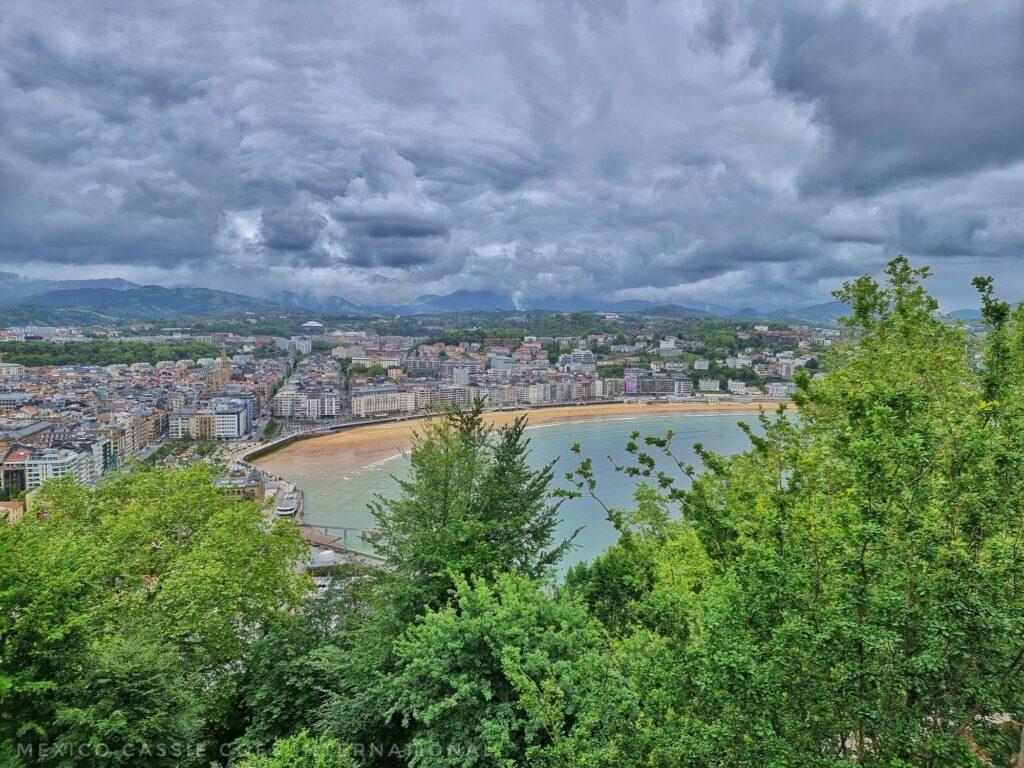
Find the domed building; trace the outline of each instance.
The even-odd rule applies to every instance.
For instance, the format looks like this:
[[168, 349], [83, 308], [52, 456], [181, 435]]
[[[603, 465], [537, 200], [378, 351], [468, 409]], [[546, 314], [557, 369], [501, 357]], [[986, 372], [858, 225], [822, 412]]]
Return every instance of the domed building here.
[[326, 329], [323, 324], [315, 320], [311, 320], [303, 324], [301, 327], [304, 333], [312, 335], [313, 334], [320, 334], [324, 333]]

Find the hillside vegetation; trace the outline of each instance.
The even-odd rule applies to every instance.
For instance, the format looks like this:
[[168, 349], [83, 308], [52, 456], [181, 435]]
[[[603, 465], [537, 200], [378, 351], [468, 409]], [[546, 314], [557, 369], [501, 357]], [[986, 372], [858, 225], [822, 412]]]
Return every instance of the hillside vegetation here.
[[139, 362], [155, 363], [159, 361], [217, 357], [221, 349], [215, 344], [193, 341], [177, 343], [165, 343], [122, 341], [93, 340], [89, 341], [59, 344], [44, 341], [0, 342], [0, 352], [5, 362], [18, 363], [30, 366], [61, 365], [108, 365], [117, 363], [128, 364]]

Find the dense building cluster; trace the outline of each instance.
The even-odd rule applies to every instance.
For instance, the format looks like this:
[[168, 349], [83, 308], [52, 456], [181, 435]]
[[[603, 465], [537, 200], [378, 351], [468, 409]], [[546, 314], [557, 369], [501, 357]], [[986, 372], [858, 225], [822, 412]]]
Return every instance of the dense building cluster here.
[[[249, 436], [277, 387], [291, 372], [288, 358], [257, 359], [253, 354], [240, 351], [230, 357], [225, 353], [219, 358], [117, 364], [31, 367], [7, 362], [0, 364], [0, 489], [10, 494], [37, 486], [48, 478], [70, 475], [87, 484], [135, 457], [142, 457], [169, 439], [202, 440], [243, 438]], [[48, 337], [55, 343], [67, 343], [79, 337], [71, 332], [65, 335]], [[234, 350], [252, 346], [243, 339], [231, 339]]]
[[[222, 350], [218, 357], [95, 365], [29, 366], [15, 362], [0, 362], [0, 487], [10, 494], [66, 474], [88, 483], [135, 457], [143, 457], [167, 441], [233, 441], [258, 437], [269, 418], [287, 423], [359, 421], [427, 412], [450, 405], [465, 406], [481, 398], [489, 408], [533, 407], [637, 398], [666, 400], [781, 399], [793, 394], [796, 371], [815, 362], [815, 354], [844, 340], [842, 331], [822, 328], [750, 326], [734, 335], [749, 347], [732, 349], [728, 355], [710, 355], [704, 341], [651, 331], [563, 336], [492, 337], [474, 341], [429, 341], [423, 337], [378, 334], [371, 331], [332, 331], [312, 320], [294, 337], [241, 336], [229, 333], [133, 335], [131, 341], [167, 344], [202, 342]], [[0, 339], [45, 341], [63, 345], [88, 340], [77, 328], [24, 327], [0, 330]]]

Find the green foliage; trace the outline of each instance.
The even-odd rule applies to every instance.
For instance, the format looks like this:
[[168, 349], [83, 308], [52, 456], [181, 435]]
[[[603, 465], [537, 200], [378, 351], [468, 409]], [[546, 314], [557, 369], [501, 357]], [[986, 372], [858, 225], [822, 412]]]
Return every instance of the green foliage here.
[[523, 328], [462, 328], [442, 331], [429, 336], [424, 343], [429, 344], [442, 343], [455, 346], [463, 342], [471, 342], [481, 343], [490, 338], [515, 338], [522, 339], [524, 335]]
[[270, 419], [267, 424], [264, 430], [263, 437], [266, 440], [273, 440], [281, 433], [282, 429], [281, 423], [273, 419]]
[[333, 739], [319, 739], [310, 735], [306, 730], [278, 742], [268, 754], [249, 754], [231, 764], [237, 768], [355, 768], [358, 764], [352, 757], [350, 748]]
[[583, 657], [597, 653], [602, 644], [598, 624], [589, 618], [583, 605], [570, 599], [554, 597], [525, 577], [502, 576], [491, 586], [482, 581], [457, 582], [453, 604], [427, 613], [404, 636], [396, 649], [400, 671], [394, 681], [392, 712], [400, 716], [408, 737], [409, 765], [436, 768], [467, 765], [490, 766], [537, 764], [543, 754], [552, 749], [555, 730], [576, 716], [577, 689], [588, 681], [580, 678]]
[[602, 378], [621, 378], [624, 374], [625, 364], [608, 364], [606, 365], [597, 365], [597, 374]]
[[618, 327], [603, 320], [595, 314], [586, 312], [576, 312], [564, 314], [552, 314], [531, 325], [531, 335], [560, 337], [567, 336], [583, 336], [599, 333], [615, 333]]
[[139, 362], [154, 363], [164, 360], [198, 359], [204, 357], [217, 357], [221, 351], [216, 345], [205, 342], [162, 343], [106, 340], [91, 340], [82, 342], [59, 344], [43, 341], [7, 342], [0, 343], [0, 352], [5, 362], [18, 363], [30, 366], [61, 365], [92, 365], [129, 364]]
[[382, 377], [387, 375], [387, 370], [378, 364], [374, 364], [369, 366], [359, 363], [347, 364], [345, 367], [345, 386], [348, 387], [353, 379], [358, 376], [375, 377]]
[[326, 731], [348, 743], [375, 744], [404, 749], [409, 739], [393, 709], [403, 665], [396, 653], [396, 641], [427, 610], [440, 610], [450, 603], [455, 587], [471, 578], [494, 578], [509, 572], [537, 578], [548, 573], [570, 544], [554, 544], [558, 503], [550, 498], [551, 466], [531, 470], [527, 463], [528, 444], [522, 419], [498, 430], [484, 426], [480, 402], [468, 411], [448, 410], [430, 422], [415, 439], [410, 455], [411, 472], [394, 499], [379, 499], [372, 505], [380, 534], [376, 541], [377, 551], [388, 559], [389, 566], [351, 584], [350, 603], [360, 610], [338, 617], [335, 637], [319, 654], [322, 671], [336, 692], [322, 710]]
[[172, 645], [158, 638], [128, 630], [93, 640], [84, 657], [83, 677], [64, 691], [55, 716], [56, 738], [51, 748], [57, 754], [64, 755], [60, 764], [88, 766], [100, 764], [132, 766], [143, 759], [148, 766], [177, 765], [199, 737], [202, 721], [199, 701], [194, 694], [202, 685], [191, 669], [183, 669], [178, 653]]
[[469, 410], [448, 409], [438, 418], [430, 420], [414, 439], [410, 455], [410, 477], [399, 482], [399, 495], [390, 499], [379, 498], [371, 504], [380, 536], [375, 541], [377, 552], [389, 560], [392, 574], [415, 592], [414, 603], [419, 606], [438, 606], [444, 602], [457, 577], [492, 577], [507, 570], [538, 576], [547, 573], [569, 547], [569, 541], [552, 546], [558, 521], [558, 503], [550, 503], [548, 491], [553, 475], [552, 464], [533, 470], [527, 463], [529, 441], [525, 434], [526, 418], [522, 415], [511, 425], [497, 429], [485, 426], [482, 416], [483, 404], [480, 400]]
[[[727, 459], [699, 450], [705, 466], [702, 474], [676, 460], [678, 475], [657, 470], [652, 451], [674, 460], [672, 436], [635, 438], [629, 448], [637, 460], [623, 471], [654, 483], [661, 497], [679, 506], [680, 520], [636, 535], [619, 511], [608, 512], [625, 533], [617, 548], [589, 568], [576, 570], [568, 582], [618, 628], [629, 617], [616, 658], [630, 669], [629, 686], [644, 717], [631, 742], [641, 747], [644, 764], [671, 765], [980, 766], [996, 753], [1006, 754], [1005, 721], [1023, 717], [1024, 611], [1020, 593], [1024, 570], [1019, 546], [1024, 468], [1020, 346], [1024, 325], [1000, 312], [991, 315], [1006, 326], [989, 347], [990, 368], [1008, 372], [1000, 381], [980, 382], [969, 369], [967, 340], [961, 331], [934, 319], [935, 302], [920, 285], [927, 273], [897, 259], [889, 266], [887, 286], [865, 278], [850, 284], [837, 296], [851, 306], [860, 344], [840, 349], [828, 378], [812, 384], [805, 376], [798, 401], [800, 418], [766, 418], [749, 451]], [[612, 564], [630, 556], [630, 547], [655, 578], [639, 585]], [[580, 493], [593, 492], [585, 462], [576, 476]]]
[[338, 622], [351, 612], [351, 595], [344, 587], [348, 579], [363, 576], [358, 570], [353, 574], [337, 571], [332, 587], [324, 593], [308, 599], [292, 613], [280, 613], [268, 622], [265, 634], [252, 644], [248, 673], [241, 686], [241, 706], [248, 725], [244, 735], [234, 743], [237, 750], [262, 750], [272, 746], [275, 740], [316, 724], [319, 709], [326, 698], [322, 675], [323, 657], [334, 649], [335, 632]]
[[0, 663], [7, 683], [0, 687], [0, 740], [30, 745], [102, 742], [110, 754], [88, 753], [84, 765], [122, 765], [125, 749], [138, 740], [215, 745], [224, 737], [237, 684], [245, 668], [250, 640], [273, 615], [299, 600], [304, 587], [293, 566], [305, 547], [293, 525], [267, 520], [255, 503], [235, 501], [211, 486], [211, 469], [201, 466], [178, 472], [155, 470], [116, 475], [93, 490], [62, 479], [42, 486], [32, 509], [43, 516], [0, 528]]

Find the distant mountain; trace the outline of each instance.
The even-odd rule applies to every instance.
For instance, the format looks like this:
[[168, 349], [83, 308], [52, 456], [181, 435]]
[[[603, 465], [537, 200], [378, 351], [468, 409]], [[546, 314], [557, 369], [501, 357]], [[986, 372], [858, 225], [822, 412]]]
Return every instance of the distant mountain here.
[[948, 312], [947, 317], [954, 320], [979, 320], [983, 317], [980, 309], [958, 309]]
[[487, 290], [477, 291], [460, 290], [444, 295], [423, 295], [416, 298], [411, 304], [391, 309], [401, 310], [403, 314], [426, 314], [474, 311], [515, 311], [517, 307], [510, 296]]
[[24, 309], [51, 310], [56, 309], [94, 312], [110, 318], [124, 320], [149, 320], [188, 316], [220, 316], [251, 312], [271, 313], [284, 311], [283, 307], [274, 303], [237, 294], [202, 288], [164, 288], [157, 285], [122, 289], [110, 288], [78, 288], [48, 291], [28, 298], [15, 305]]
[[653, 302], [642, 300], [631, 300], [613, 301], [580, 297], [560, 297], [552, 298], [533, 299], [525, 303], [531, 309], [545, 309], [555, 311], [623, 312], [643, 311], [658, 305]]
[[666, 304], [655, 304], [647, 302], [649, 306], [633, 309], [611, 309], [611, 311], [625, 311], [655, 316], [699, 317], [706, 317], [713, 314], [706, 310], [680, 305]]
[[358, 315], [366, 313], [365, 308], [340, 296], [319, 296], [312, 294], [281, 290], [269, 294], [266, 299], [277, 304], [287, 307], [315, 312], [324, 315]]
[[745, 320], [754, 320], [763, 319], [767, 316], [763, 311], [750, 307], [746, 307], [727, 313], [727, 316]]
[[[708, 305], [702, 308], [672, 304], [661, 304], [639, 299], [616, 301], [587, 297], [555, 297], [514, 300], [512, 295], [490, 290], [459, 290], [443, 295], [425, 294], [408, 303], [391, 305], [361, 305], [337, 295], [318, 296], [314, 293], [278, 290], [262, 298], [203, 288], [167, 288], [159, 286], [142, 286], [123, 279], [75, 280], [35, 280], [0, 271], [0, 322], [50, 322], [46, 318], [66, 317], [81, 324], [123, 321], [230, 315], [248, 312], [268, 314], [289, 311], [303, 311], [323, 317], [362, 315], [425, 315], [476, 312], [514, 312], [518, 310], [565, 312], [611, 312], [686, 317], [721, 317], [749, 321], [759, 320], [816, 325], [834, 325], [838, 317], [847, 313], [847, 307], [839, 301], [765, 311], [750, 307], [734, 310]], [[966, 309], [949, 312], [950, 318], [972, 320], [980, 316], [977, 310]]]
[[777, 322], [812, 325], [837, 325], [839, 317], [849, 314], [849, 306], [837, 300], [818, 304], [800, 307], [779, 309], [763, 314], [761, 318]]
[[0, 326], [18, 326], [29, 325], [52, 326], [100, 326], [116, 324], [125, 319], [115, 314], [89, 310], [7, 305], [0, 307]]
[[13, 273], [5, 272], [0, 272], [0, 305], [23, 303], [26, 298], [57, 290], [88, 288], [100, 288], [121, 291], [141, 287], [137, 284], [118, 278], [83, 280], [55, 280], [26, 278]]
[[[945, 316], [952, 320], [979, 321], [983, 319], [982, 310], [975, 308], [962, 308], [960, 309], [952, 310], [945, 313]], [[1023, 302], [1015, 301], [1009, 301], [1011, 307], [1015, 307]]]

